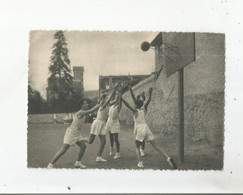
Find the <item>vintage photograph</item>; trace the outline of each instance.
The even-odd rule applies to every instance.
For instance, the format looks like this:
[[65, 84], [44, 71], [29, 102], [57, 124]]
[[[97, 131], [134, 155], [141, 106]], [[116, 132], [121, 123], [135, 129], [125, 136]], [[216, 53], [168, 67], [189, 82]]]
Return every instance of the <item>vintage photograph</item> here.
[[86, 31], [64, 31], [60, 30], [44, 31], [32, 30], [29, 34], [28, 111], [27, 160], [27, 168], [34, 168], [58, 169], [62, 168], [83, 169], [132, 169], [176, 170], [224, 170], [224, 133], [225, 79], [225, 34], [217, 33], [175, 32], [150, 32], [136, 31], [132, 32]]

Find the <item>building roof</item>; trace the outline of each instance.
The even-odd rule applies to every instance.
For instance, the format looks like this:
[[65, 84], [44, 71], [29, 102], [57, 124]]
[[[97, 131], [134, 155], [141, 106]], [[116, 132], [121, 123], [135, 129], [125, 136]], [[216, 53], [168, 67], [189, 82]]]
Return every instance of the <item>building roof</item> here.
[[123, 78], [130, 77], [145, 77], [149, 75], [107, 75], [103, 76], [105, 75], [100, 75], [99, 78], [118, 78], [125, 77]]
[[73, 70], [84, 70], [84, 67], [82, 66], [73, 66]]

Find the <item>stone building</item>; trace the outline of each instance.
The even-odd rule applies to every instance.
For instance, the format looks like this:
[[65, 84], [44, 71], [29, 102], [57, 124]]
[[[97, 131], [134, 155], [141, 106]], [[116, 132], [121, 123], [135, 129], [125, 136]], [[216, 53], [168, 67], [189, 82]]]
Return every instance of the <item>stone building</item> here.
[[83, 93], [84, 87], [83, 79], [84, 67], [80, 66], [74, 66], [73, 69], [73, 79], [74, 89], [76, 93]]
[[[184, 68], [184, 125], [185, 137], [194, 140], [198, 140], [202, 139], [211, 141], [217, 145], [222, 145], [224, 138], [224, 99], [225, 77], [225, 38], [224, 34], [203, 33], [195, 33], [195, 48], [196, 60]], [[155, 48], [155, 70], [157, 71], [141, 81], [136, 85], [133, 88], [135, 95], [143, 91], [147, 93], [148, 90], [151, 86], [154, 89], [146, 118], [147, 123], [151, 127], [152, 131], [166, 135], [167, 134], [178, 134], [178, 72], [168, 77], [167, 78], [165, 67], [165, 56], [159, 50], [162, 40], [157, 36], [151, 43]], [[124, 123], [132, 124], [132, 114], [124, 105], [121, 111], [120, 120], [126, 122]], [[129, 91], [128, 91], [122, 96], [132, 105], [134, 105], [131, 99]], [[161, 38], [166, 36], [167, 33], [162, 33]], [[152, 50], [147, 51], [152, 53]]]
[[109, 75], [107, 76], [99, 76], [99, 94], [100, 94], [105, 91], [108, 91], [113, 88], [114, 84], [120, 82], [124, 83], [123, 84], [123, 85], [127, 85], [129, 83], [135, 83], [145, 78], [150, 75]]
[[98, 97], [99, 93], [99, 90], [85, 90], [83, 94], [85, 96], [83, 97], [89, 99], [93, 99], [97, 97]]

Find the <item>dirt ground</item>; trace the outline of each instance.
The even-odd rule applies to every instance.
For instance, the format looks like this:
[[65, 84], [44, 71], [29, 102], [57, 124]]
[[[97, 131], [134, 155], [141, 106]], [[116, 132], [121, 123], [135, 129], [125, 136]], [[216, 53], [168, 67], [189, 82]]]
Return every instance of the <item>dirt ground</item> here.
[[[161, 147], [171, 156], [174, 158], [180, 170], [221, 170], [223, 167], [223, 146], [216, 146], [206, 141], [193, 141], [185, 140], [185, 162], [181, 164], [178, 164], [178, 155], [177, 136], [162, 136], [158, 134], [155, 134], [156, 140]], [[28, 167], [46, 167], [56, 152], [62, 146], [64, 134], [66, 129], [69, 125], [59, 124], [28, 124]], [[105, 163], [99, 163], [95, 162], [96, 156], [100, 142], [98, 136], [92, 145], [88, 145], [82, 161], [87, 167], [92, 169], [96, 168], [113, 169], [137, 169], [137, 163], [133, 133], [133, 126], [121, 125], [121, 132], [119, 136], [121, 151], [121, 158], [114, 160], [109, 154], [110, 143], [109, 142], [109, 138], [107, 135], [107, 142], [103, 154], [103, 158], [109, 160]], [[145, 148], [146, 156], [143, 158], [145, 169], [158, 169], [160, 170], [171, 169], [164, 157], [154, 150], [150, 143], [146, 143], [146, 150]], [[56, 168], [74, 168], [73, 165], [76, 159], [79, 148], [75, 145], [72, 145], [65, 155], [59, 159], [56, 164]], [[88, 137], [91, 125], [92, 124], [85, 124], [82, 133], [83, 137]]]

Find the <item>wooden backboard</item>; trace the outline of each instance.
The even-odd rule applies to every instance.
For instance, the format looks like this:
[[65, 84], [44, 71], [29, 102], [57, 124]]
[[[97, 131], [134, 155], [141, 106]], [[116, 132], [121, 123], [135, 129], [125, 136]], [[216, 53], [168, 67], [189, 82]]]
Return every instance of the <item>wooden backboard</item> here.
[[168, 77], [178, 71], [178, 70], [195, 61], [195, 33], [185, 33], [169, 32], [167, 33], [163, 33], [163, 52], [165, 55], [165, 64], [167, 77]]

